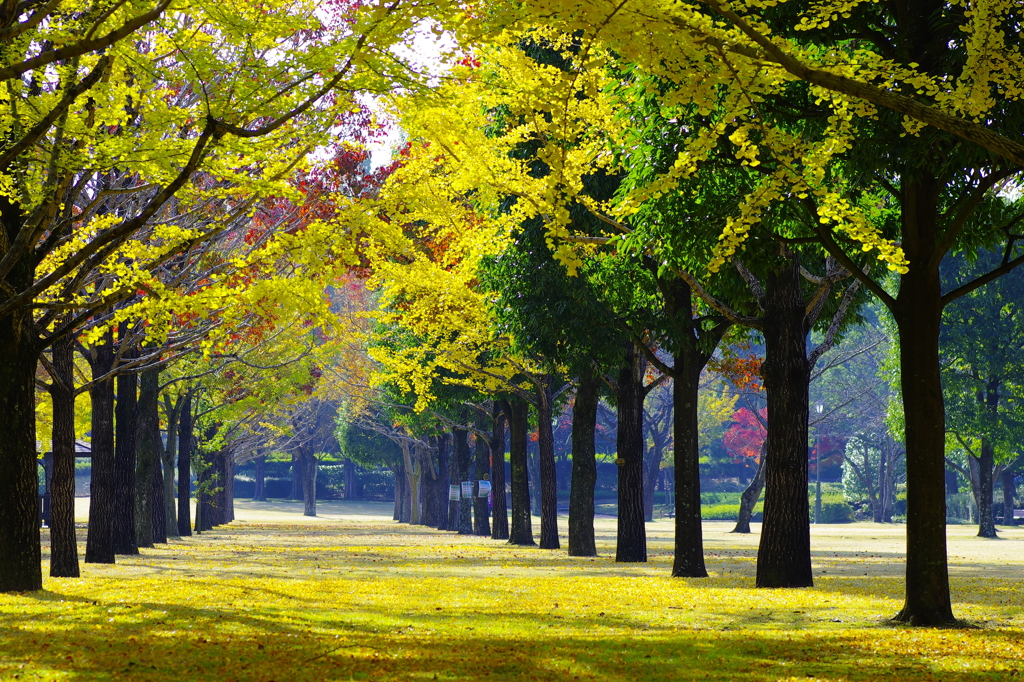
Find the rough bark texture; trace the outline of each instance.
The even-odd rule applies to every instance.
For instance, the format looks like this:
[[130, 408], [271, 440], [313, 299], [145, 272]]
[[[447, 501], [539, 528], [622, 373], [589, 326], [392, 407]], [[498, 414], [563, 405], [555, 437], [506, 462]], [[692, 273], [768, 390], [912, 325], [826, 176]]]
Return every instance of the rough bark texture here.
[[572, 472], [570, 488], [568, 531], [568, 556], [597, 556], [594, 529], [594, 493], [597, 477], [595, 435], [598, 404], [598, 380], [591, 372], [580, 376], [573, 409], [572, 434]]
[[[85, 563], [115, 563], [113, 540], [114, 486], [114, 393], [113, 378], [95, 382], [90, 390], [91, 408], [91, 465], [90, 504]], [[103, 341], [93, 348], [90, 361], [94, 381], [106, 375], [112, 368], [114, 360], [111, 336], [108, 332]]]
[[191, 491], [191, 460], [193, 440], [193, 430], [192, 397], [189, 391], [185, 396], [180, 409], [178, 428], [178, 458], [177, 467], [178, 473], [177, 496], [177, 528], [179, 536], [184, 537], [191, 535], [190, 509]]
[[491, 459], [492, 507], [492, 539], [499, 540], [507, 540], [509, 536], [508, 512], [505, 470], [505, 415], [497, 404], [494, 409], [492, 423]]
[[661, 466], [664, 456], [664, 444], [659, 436], [652, 433], [652, 446], [649, 451], [650, 455], [644, 466], [644, 517], [647, 522], [653, 521], [653, 516], [654, 499], [658, 482], [661, 476]]
[[438, 453], [437, 437], [429, 437], [430, 448], [425, 454], [426, 459], [423, 476], [423, 504], [421, 522], [425, 526], [437, 527], [439, 520], [439, 514], [442, 503], [446, 502], [446, 483], [440, 479], [435, 453]]
[[304, 495], [302, 482], [303, 480], [303, 472], [302, 468], [304, 463], [300, 455], [294, 452], [292, 454], [291, 479], [291, 489], [289, 499], [296, 500], [304, 500]]
[[[453, 429], [454, 450], [457, 458], [459, 476], [458, 480], [461, 490], [461, 482], [472, 480], [472, 458], [468, 442], [468, 432], [461, 429]], [[457, 529], [459, 534], [473, 534], [472, 516], [473, 504], [472, 498], [460, 497], [458, 508], [458, 525]]]
[[536, 544], [533, 538], [527, 460], [528, 405], [518, 398], [513, 398], [508, 401], [508, 420], [510, 436], [511, 498], [512, 505], [509, 544], [531, 546]]
[[136, 492], [134, 510], [136, 522], [136, 539], [138, 547], [152, 547], [154, 543], [153, 523], [154, 509], [154, 498], [152, 485], [155, 475], [155, 469], [159, 468], [159, 453], [160, 441], [158, 403], [160, 368], [153, 368], [143, 372], [140, 379], [137, 413], [137, 450], [135, 479], [138, 483]]
[[643, 365], [636, 347], [630, 344], [625, 356], [625, 361], [619, 372], [617, 390], [617, 426], [618, 504], [616, 562], [647, 562], [646, 531], [643, 508], [643, 454], [644, 450], [643, 433]]
[[346, 458], [344, 461], [344, 482], [343, 499], [349, 501], [358, 499], [358, 493], [355, 472], [356, 464], [350, 459]]
[[50, 485], [51, 505], [50, 533], [51, 537], [50, 577], [80, 577], [74, 519], [75, 487], [74, 341], [70, 336], [53, 343], [52, 349], [52, 364], [54, 373], [50, 388], [53, 408], [52, 423], [52, 444], [53, 472]]
[[760, 587], [807, 587], [813, 585], [810, 551], [808, 489], [808, 391], [810, 368], [806, 350], [805, 305], [797, 257], [786, 254], [783, 263], [767, 275], [764, 317], [765, 358], [762, 368], [769, 421], [765, 462], [765, 499], [762, 529], [758, 553], [756, 585]]
[[765, 472], [765, 460], [767, 440], [761, 446], [760, 460], [754, 476], [749, 484], [741, 495], [740, 506], [736, 527], [730, 532], [737, 533], [751, 533], [750, 522], [754, 508], [764, 488]]
[[[35, 419], [35, 375], [39, 349], [37, 345], [31, 307], [23, 305], [0, 320], [0, 458], [0, 583], [0, 592], [40, 590], [42, 585]], [[16, 260], [11, 270], [3, 279], [4, 290], [0, 295], [5, 298], [13, 291], [23, 291], [33, 283], [35, 259], [31, 255]], [[11, 244], [23, 229], [23, 218], [20, 206], [3, 197], [0, 203], [0, 228], [5, 245]]]
[[674, 577], [702, 578], [708, 576], [704, 561], [701, 516], [698, 422], [698, 390], [700, 373], [704, 364], [703, 358], [694, 347], [684, 347], [676, 354], [674, 363], [673, 396], [674, 413], [673, 417], [675, 512], [675, 552], [672, 573]]
[[265, 456], [260, 456], [254, 459], [255, 465], [255, 480], [253, 501], [260, 501], [264, 502], [267, 500], [265, 492]]
[[137, 396], [138, 378], [134, 373], [119, 374], [116, 380], [117, 386], [115, 458], [114, 468], [115, 478], [113, 537], [115, 554], [130, 555], [138, 554], [135, 507], [136, 501], [137, 423], [138, 419], [137, 406]]
[[551, 376], [546, 376], [538, 393], [538, 459], [540, 478], [541, 504], [541, 526], [540, 549], [560, 549], [557, 524], [557, 485], [552, 424], [552, 403]]
[[931, 179], [909, 178], [903, 182], [903, 210], [904, 234], [913, 235], [911, 242], [904, 238], [903, 246], [910, 264], [908, 273], [902, 276], [893, 312], [901, 348], [900, 366], [905, 418], [907, 489], [907, 533], [906, 600], [896, 620], [917, 625], [939, 626], [954, 623], [949, 588], [946, 541], [945, 466], [945, 418], [940, 373], [938, 341], [942, 309], [939, 268], [928, 266], [938, 239], [937, 227], [939, 183]]

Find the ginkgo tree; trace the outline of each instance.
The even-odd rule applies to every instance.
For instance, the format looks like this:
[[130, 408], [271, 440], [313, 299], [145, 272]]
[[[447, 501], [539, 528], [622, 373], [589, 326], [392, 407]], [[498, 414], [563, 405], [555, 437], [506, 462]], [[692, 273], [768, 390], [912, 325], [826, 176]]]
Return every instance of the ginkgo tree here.
[[[412, 29], [426, 10], [393, 3], [280, 1], [175, 3], [170, 0], [70, 3], [59, 0], [38, 5], [5, 3], [0, 8], [0, 26], [5, 44], [0, 52], [2, 149], [0, 153], [0, 212], [4, 237], [0, 246], [0, 355], [0, 404], [8, 417], [0, 428], [0, 553], [0, 591], [39, 589], [41, 582], [34, 454], [33, 375], [41, 347], [73, 332], [94, 313], [136, 293], [140, 283], [131, 264], [133, 237], [176, 196], [220, 197], [228, 206], [247, 195], [273, 192], [293, 165], [329, 137], [357, 91], [386, 91], [396, 79], [412, 84], [403, 64], [393, 59], [388, 49]], [[39, 306], [56, 311], [70, 304], [77, 314], [43, 334], [32, 316]], [[110, 268], [111, 281], [81, 293], [77, 285], [102, 266]], [[165, 233], [165, 255], [210, 232], [197, 234]], [[108, 210], [107, 198], [131, 192], [138, 200], [129, 209]], [[119, 171], [128, 184], [112, 184], [109, 172]]]

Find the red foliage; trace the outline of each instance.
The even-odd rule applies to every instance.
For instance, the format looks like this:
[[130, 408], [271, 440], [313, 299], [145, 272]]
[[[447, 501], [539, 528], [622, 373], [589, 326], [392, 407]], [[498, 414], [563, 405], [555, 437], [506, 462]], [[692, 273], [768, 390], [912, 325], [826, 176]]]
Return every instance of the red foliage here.
[[744, 390], [759, 391], [761, 387], [761, 366], [764, 358], [750, 352], [745, 356], [729, 354], [721, 358], [713, 358], [708, 364], [708, 368], [728, 381], [737, 389]]
[[[724, 443], [727, 450], [733, 457], [733, 463], [740, 463], [745, 459], [759, 460], [761, 448], [766, 436], [766, 430], [755, 414], [746, 408], [742, 408], [733, 415], [734, 424], [726, 433], [724, 437]], [[763, 419], [767, 419], [767, 411], [764, 407], [759, 413]]]

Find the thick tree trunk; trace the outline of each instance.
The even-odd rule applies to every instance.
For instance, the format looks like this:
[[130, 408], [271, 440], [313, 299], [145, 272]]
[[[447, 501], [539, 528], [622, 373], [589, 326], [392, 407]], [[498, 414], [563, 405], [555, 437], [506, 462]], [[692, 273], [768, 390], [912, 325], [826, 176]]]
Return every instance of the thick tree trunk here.
[[506, 417], [496, 402], [492, 416], [492, 434], [491, 451], [492, 514], [493, 520], [491, 538], [497, 540], [508, 540], [509, 532], [505, 469], [505, 430], [504, 425]]
[[945, 415], [940, 373], [938, 341], [942, 308], [940, 280], [937, 267], [929, 267], [938, 233], [937, 217], [938, 181], [909, 178], [904, 181], [903, 219], [904, 234], [913, 235], [913, 241], [903, 240], [910, 271], [902, 276], [893, 312], [901, 347], [900, 364], [905, 420], [907, 489], [907, 528], [906, 601], [896, 620], [917, 625], [937, 626], [954, 623], [949, 588], [946, 541], [945, 466]]
[[767, 398], [768, 426], [765, 462], [765, 499], [763, 521], [757, 561], [756, 586], [761, 587], [808, 587], [813, 585], [810, 550], [808, 488], [808, 392], [810, 369], [806, 351], [805, 307], [798, 259], [785, 253], [785, 263], [767, 275], [764, 319], [765, 356], [762, 372]]
[[[0, 446], [0, 593], [39, 590], [42, 586], [40, 532], [35, 416], [35, 374], [39, 354], [32, 315], [33, 309], [27, 304], [23, 304], [8, 315], [0, 318]], [[14, 291], [25, 291], [34, 280], [35, 256], [30, 252], [16, 259], [11, 272], [2, 279], [4, 299]], [[6, 244], [10, 244], [25, 226], [18, 205], [3, 197], [0, 201], [0, 226]]]
[[[255, 459], [255, 480], [253, 501], [267, 502], [265, 491], [265, 456], [260, 456]], [[349, 492], [346, 484], [346, 500]]]
[[113, 538], [114, 491], [114, 380], [110, 378], [100, 381], [96, 381], [110, 372], [114, 361], [111, 334], [107, 333], [102, 342], [93, 347], [91, 361], [94, 384], [90, 390], [91, 408], [91, 465], [90, 504], [85, 563], [100, 563], [111, 564], [115, 562]]
[[509, 544], [531, 546], [536, 544], [533, 537], [529, 484], [527, 466], [528, 404], [517, 398], [511, 398], [507, 401], [509, 409], [507, 413], [510, 436], [511, 492], [512, 505]]
[[[140, 553], [137, 538], [135, 506], [136, 502], [137, 430], [138, 415], [137, 406], [138, 376], [132, 372], [118, 375], [116, 381], [117, 386], [115, 457], [115, 485], [113, 539], [115, 554], [132, 555]], [[148, 489], [148, 478], [144, 486]]]
[[402, 522], [402, 514], [404, 498], [404, 488], [407, 484], [404, 473], [404, 466], [400, 464], [395, 472], [394, 500], [393, 513], [393, 520]]
[[159, 446], [160, 442], [158, 404], [160, 368], [144, 370], [141, 377], [137, 408], [137, 456], [135, 478], [138, 484], [135, 499], [134, 512], [136, 523], [136, 535], [137, 547], [152, 547], [154, 543], [153, 525], [154, 503], [152, 484], [155, 475], [154, 470], [159, 468]]
[[673, 386], [673, 419], [675, 510], [675, 553], [672, 573], [674, 577], [702, 578], [707, 576], [703, 552], [699, 458], [698, 405], [699, 376], [704, 364], [702, 357], [696, 349], [685, 345], [675, 354]]
[[318, 471], [318, 459], [312, 455], [300, 455], [302, 460], [304, 512], [304, 516], [316, 516], [316, 482]]
[[[177, 466], [178, 472], [177, 495], [177, 528], [179, 536], [186, 537], [191, 535], [190, 507], [191, 497], [191, 462], [193, 439], [192, 392], [187, 392], [180, 409], [178, 429], [178, 457]], [[173, 424], [168, 426], [173, 429]]]
[[568, 556], [597, 556], [594, 527], [594, 494], [597, 477], [595, 435], [598, 404], [598, 380], [591, 371], [580, 376], [573, 409], [572, 434], [572, 474], [571, 478], [568, 529]]
[[79, 577], [80, 573], [77, 550], [74, 513], [75, 499], [75, 413], [74, 376], [74, 339], [69, 336], [55, 342], [52, 347], [52, 362], [54, 374], [50, 390], [53, 405], [52, 424], [52, 441], [53, 473], [51, 481], [51, 511], [50, 528], [51, 540], [50, 577]]
[[413, 525], [420, 525], [420, 507], [419, 502], [420, 492], [419, 487], [421, 470], [408, 443], [402, 443], [401, 447], [403, 454], [405, 479], [407, 492], [403, 520]]
[[995, 526], [995, 521], [993, 508], [994, 504], [994, 447], [991, 439], [987, 437], [982, 437], [980, 456], [978, 460], [978, 493], [979, 526], [978, 537], [993, 538], [997, 537]]
[[557, 485], [552, 424], [553, 399], [551, 385], [552, 377], [546, 376], [538, 393], [538, 452], [541, 496], [541, 526], [540, 549], [560, 549], [557, 524]]
[[436, 527], [440, 530], [448, 530], [449, 522], [449, 511], [452, 506], [449, 499], [449, 487], [451, 482], [450, 461], [451, 457], [450, 448], [450, 438], [448, 434], [444, 433], [437, 437], [438, 479], [438, 486], [441, 492], [438, 502], [436, 522]]
[[179, 536], [176, 514], [175, 491], [175, 469], [177, 453], [177, 418], [180, 413], [180, 399], [174, 407], [166, 401], [167, 412], [166, 446], [160, 448], [163, 473], [163, 491], [162, 496], [164, 507], [165, 531], [164, 538], [175, 538]]
[[760, 458], [755, 474], [750, 483], [741, 495], [740, 506], [736, 527], [730, 532], [747, 534], [751, 533], [750, 523], [755, 506], [760, 497], [764, 487], [765, 473], [765, 460], [767, 449], [767, 440], [761, 445]]
[[230, 523], [235, 519], [234, 510], [234, 493], [235, 461], [229, 453], [224, 456], [223, 462], [224, 466], [224, 523]]
[[440, 479], [437, 463], [435, 463], [434, 452], [438, 450], [437, 437], [429, 437], [430, 448], [424, 453], [427, 466], [423, 466], [423, 503], [421, 523], [427, 526], [436, 528], [439, 522], [439, 514], [441, 506], [446, 498], [441, 495], [447, 495], [446, 483]]
[[1016, 522], [1013, 514], [1015, 505], [1015, 486], [1014, 475], [1012, 467], [1008, 466], [1003, 471], [1001, 477], [1001, 483], [1003, 494], [1004, 508], [1003, 521], [1003, 525], [1012, 526], [1016, 524]]
[[[485, 480], [490, 481], [491, 477], [490, 466], [490, 447], [485, 438], [478, 434], [475, 438], [474, 450], [475, 456], [474, 481]], [[474, 534], [482, 536], [491, 536], [490, 527], [488, 497], [479, 497], [477, 485], [474, 483], [474, 492], [478, 494], [474, 498]], [[488, 416], [482, 412], [478, 412], [478, 417], [476, 421], [476, 428], [481, 432], [487, 431], [490, 426]]]
[[[468, 442], [468, 432], [461, 429], [453, 429], [454, 450], [457, 458], [460, 488], [462, 482], [471, 481], [472, 475], [472, 458]], [[473, 503], [472, 499], [462, 496], [459, 503], [458, 514], [458, 534], [473, 534], [473, 526], [472, 517]]]
[[616, 562], [647, 562], [646, 531], [643, 508], [643, 387], [644, 367], [636, 347], [631, 344], [626, 353], [625, 362], [619, 373], [617, 391], [617, 426], [618, 504]]

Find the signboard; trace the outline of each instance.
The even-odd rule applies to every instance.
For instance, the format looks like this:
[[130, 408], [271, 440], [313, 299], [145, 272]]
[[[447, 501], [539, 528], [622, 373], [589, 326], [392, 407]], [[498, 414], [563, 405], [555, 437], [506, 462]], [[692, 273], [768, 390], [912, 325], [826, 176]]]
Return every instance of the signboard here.
[[452, 484], [449, 488], [449, 501], [460, 501], [460, 486]]
[[473, 498], [473, 481], [461, 481], [461, 492], [463, 498]]
[[482, 498], [486, 498], [489, 494], [491, 490], [491, 485], [489, 481], [485, 480], [479, 480], [478, 483], [478, 496]]

